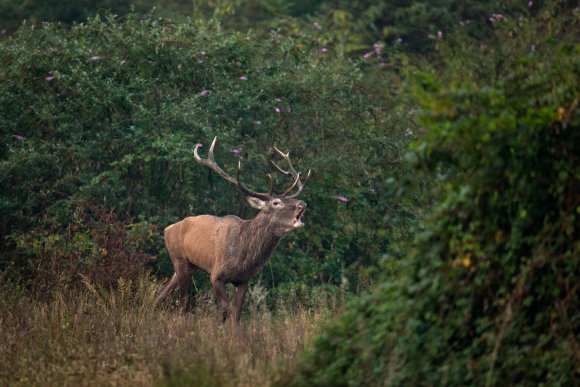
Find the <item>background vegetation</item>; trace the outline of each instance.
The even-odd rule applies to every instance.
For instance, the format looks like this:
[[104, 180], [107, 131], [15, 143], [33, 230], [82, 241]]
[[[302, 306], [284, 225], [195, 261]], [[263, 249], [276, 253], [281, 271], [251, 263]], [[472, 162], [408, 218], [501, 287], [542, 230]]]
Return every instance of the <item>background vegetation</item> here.
[[[98, 374], [102, 382], [114, 383], [118, 375], [143, 383], [186, 383], [189, 378], [215, 383], [245, 384], [258, 372], [260, 384], [327, 385], [417, 385], [574, 384], [580, 379], [579, 245], [580, 185], [578, 118], [578, 7], [575, 1], [416, 1], [410, 2], [233, 0], [194, 2], [140, 0], [135, 2], [0, 2], [0, 188], [0, 267], [4, 280], [2, 312], [6, 342], [17, 343], [22, 327], [54, 326], [46, 348], [64, 346], [64, 326], [71, 327], [71, 336], [95, 349], [124, 337], [110, 354], [116, 365], [78, 371], [72, 358], [92, 359], [88, 354], [33, 351], [32, 344], [19, 353], [12, 343], [0, 355], [22, 370], [29, 361], [44, 365], [50, 378], [40, 381], [25, 373], [0, 375], [9, 383], [76, 381]], [[158, 321], [160, 326], [180, 325], [180, 336], [207, 318], [202, 305], [212, 297], [203, 273], [193, 281], [199, 304], [196, 317], [173, 316], [148, 305], [157, 280], [172, 274], [161, 236], [163, 227], [193, 213], [253, 215], [237, 192], [193, 162], [191, 152], [197, 142], [207, 144], [218, 135], [217, 160], [230, 171], [242, 160], [242, 177], [249, 186], [264, 189], [272, 145], [289, 150], [298, 167], [315, 171], [303, 195], [309, 205], [306, 230], [289, 235], [257, 279], [245, 315], [266, 324], [246, 323], [244, 336], [286, 337], [281, 331], [295, 332], [310, 318], [326, 320], [350, 298], [347, 310], [324, 327], [298, 362], [296, 356], [319, 325], [314, 321], [292, 339], [264, 343], [264, 348], [280, 348], [252, 356], [279, 359], [277, 370], [265, 372], [263, 363], [242, 366], [247, 359], [229, 330], [215, 331], [206, 342], [193, 334], [204, 352], [223, 346], [235, 354], [226, 371], [200, 355], [199, 367], [187, 366], [182, 355], [193, 357], [188, 338], [162, 352], [151, 350], [151, 344], [164, 339], [164, 330], [152, 332], [141, 342], [132, 334], [143, 321]], [[80, 316], [92, 316], [90, 298], [100, 299], [117, 330]], [[91, 323], [116, 333], [93, 342], [84, 332]], [[30, 317], [16, 305], [30, 305]]]

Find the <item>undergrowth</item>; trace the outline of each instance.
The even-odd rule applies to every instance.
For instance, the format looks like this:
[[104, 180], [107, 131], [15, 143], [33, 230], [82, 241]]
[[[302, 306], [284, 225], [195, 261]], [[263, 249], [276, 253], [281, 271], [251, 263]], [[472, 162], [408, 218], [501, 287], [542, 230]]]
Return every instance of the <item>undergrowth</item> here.
[[263, 305], [263, 297], [252, 298], [252, 293], [261, 294], [265, 290], [256, 288], [249, 294], [248, 307], [242, 323], [237, 327], [231, 323], [221, 324], [211, 298], [204, 294], [199, 297], [192, 313], [182, 314], [170, 306], [154, 308], [154, 301], [159, 285], [145, 276], [134, 282], [120, 280], [115, 290], [107, 290], [96, 286], [86, 279], [82, 290], [56, 292], [48, 301], [7, 281], [0, 281], [0, 357], [0, 385], [100, 385], [178, 386], [183, 385], [210, 386], [216, 385], [225, 386], [267, 385], [277, 370], [290, 367], [321, 324], [338, 311], [321, 304], [317, 308], [285, 308], [280, 304], [273, 313]]

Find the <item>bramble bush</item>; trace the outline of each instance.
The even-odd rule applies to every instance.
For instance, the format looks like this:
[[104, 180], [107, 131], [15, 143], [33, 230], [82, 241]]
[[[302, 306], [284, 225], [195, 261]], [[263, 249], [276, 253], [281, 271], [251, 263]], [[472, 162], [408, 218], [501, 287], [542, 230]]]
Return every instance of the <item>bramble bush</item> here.
[[[88, 245], [107, 246], [94, 239], [107, 219], [96, 219], [83, 231], [73, 229], [78, 202], [90, 203], [96, 213], [110, 213], [117, 226], [136, 224], [144, 230], [157, 226], [157, 235], [143, 234], [142, 253], [157, 257], [153, 266], [160, 275], [172, 274], [161, 238], [162, 228], [186, 216], [207, 213], [222, 215], [232, 213], [248, 218], [254, 215], [234, 189], [193, 161], [192, 150], [197, 142], [208, 145], [214, 136], [219, 136], [215, 159], [232, 174], [239, 158], [242, 162], [242, 179], [248, 186], [265, 190], [272, 145], [289, 151], [299, 170], [314, 169], [303, 196], [309, 205], [306, 232], [296, 232], [285, 239], [259, 280], [267, 286], [279, 288], [282, 293], [313, 284], [340, 284], [355, 290], [367, 287], [376, 278], [376, 263], [386, 258], [394, 261], [403, 254], [399, 243], [411, 237], [410, 227], [419, 215], [420, 192], [410, 178], [411, 169], [400, 160], [410, 138], [404, 105], [376, 103], [363, 87], [368, 81], [355, 64], [333, 53], [325, 52], [309, 39], [274, 35], [265, 39], [249, 34], [223, 32], [217, 23], [178, 24], [150, 17], [130, 16], [122, 20], [112, 17], [98, 17], [66, 28], [51, 24], [24, 28], [3, 40], [0, 49], [0, 125], [2, 140], [0, 147], [0, 237], [3, 243], [0, 253], [0, 267], [33, 282], [38, 262], [55, 253], [34, 246], [49, 246], [57, 236], [64, 256], [97, 257], [76, 245], [79, 231]], [[118, 242], [116, 259], [134, 256], [135, 248]], [[277, 187], [291, 183], [277, 178]], [[134, 265], [133, 259], [115, 265]]]
[[494, 26], [492, 37], [476, 45], [464, 35], [455, 36], [449, 46], [440, 48], [439, 57], [445, 67], [423, 69], [416, 72], [415, 94], [421, 103], [421, 120], [426, 130], [425, 137], [416, 143], [408, 158], [433, 171], [441, 181], [444, 197], [407, 259], [398, 280], [386, 279], [373, 293], [353, 303], [341, 319], [323, 331], [296, 372], [280, 378], [280, 384], [315, 385], [576, 385], [580, 378], [580, 356], [578, 337], [580, 330], [580, 237], [578, 223], [580, 212], [580, 138], [578, 108], [580, 65], [577, 12], [543, 13], [536, 19], [507, 20]]

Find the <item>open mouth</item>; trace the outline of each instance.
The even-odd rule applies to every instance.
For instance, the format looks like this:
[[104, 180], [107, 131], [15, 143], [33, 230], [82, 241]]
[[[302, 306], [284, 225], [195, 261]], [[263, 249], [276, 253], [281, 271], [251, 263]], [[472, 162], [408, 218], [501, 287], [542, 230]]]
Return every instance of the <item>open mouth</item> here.
[[302, 218], [303, 214], [304, 216], [305, 208], [303, 208], [296, 214], [293, 225], [294, 228], [303, 227], [304, 225]]

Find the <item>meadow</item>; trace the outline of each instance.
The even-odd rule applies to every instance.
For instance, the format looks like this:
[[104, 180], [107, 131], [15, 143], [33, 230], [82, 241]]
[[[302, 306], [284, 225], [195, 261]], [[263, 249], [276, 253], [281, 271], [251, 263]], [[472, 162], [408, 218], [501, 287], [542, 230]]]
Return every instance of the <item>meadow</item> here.
[[101, 289], [85, 279], [82, 290], [56, 292], [49, 300], [40, 301], [15, 285], [4, 281], [0, 288], [0, 385], [21, 386], [77, 386], [179, 386], [183, 385], [210, 386], [269, 386], [281, 373], [289, 371], [321, 326], [339, 312], [341, 303], [337, 300], [321, 300], [317, 308], [307, 308], [278, 304], [274, 313], [265, 307], [265, 289], [257, 284], [249, 290], [245, 315], [239, 326], [229, 321], [222, 325], [211, 294], [201, 293], [196, 300], [192, 313], [180, 313], [178, 308], [168, 305], [156, 308], [154, 303], [159, 284], [145, 276], [134, 282], [120, 280], [116, 290]]

